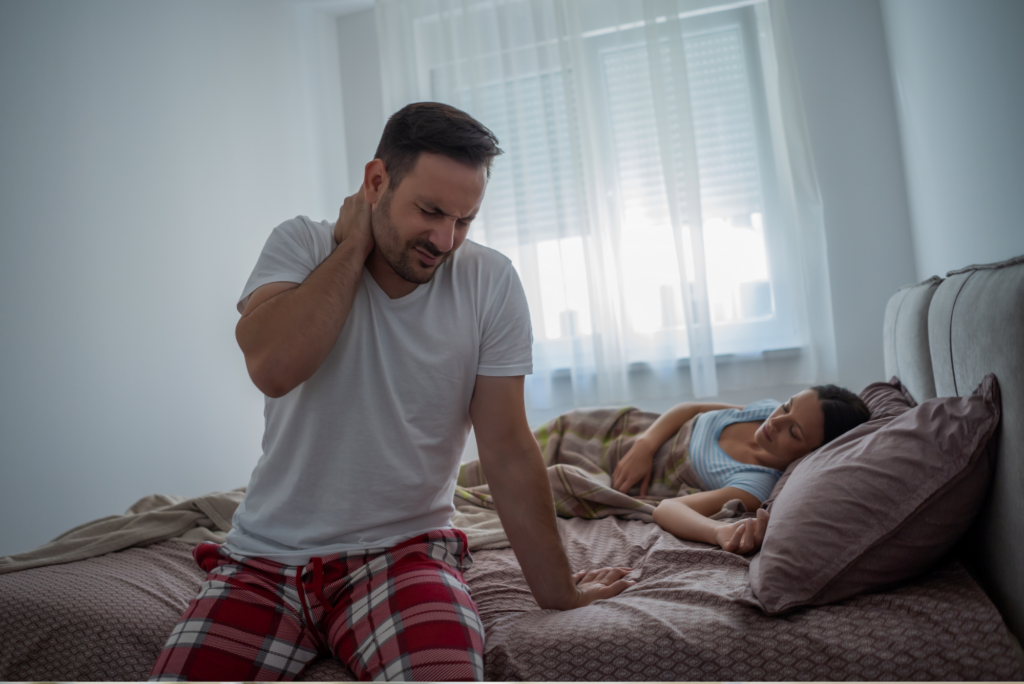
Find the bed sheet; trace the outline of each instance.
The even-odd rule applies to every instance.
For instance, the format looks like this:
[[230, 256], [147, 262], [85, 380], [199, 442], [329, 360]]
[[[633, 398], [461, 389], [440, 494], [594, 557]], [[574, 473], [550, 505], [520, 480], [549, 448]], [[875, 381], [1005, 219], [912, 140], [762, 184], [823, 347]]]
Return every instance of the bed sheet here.
[[1008, 631], [993, 604], [957, 560], [948, 559], [914, 581], [881, 593], [864, 595], [832, 605], [801, 609], [780, 617], [767, 617], [757, 609], [735, 603], [747, 582], [748, 559], [706, 545], [680, 540], [652, 524], [606, 517], [600, 520], [558, 519], [560, 530], [573, 570], [599, 566], [630, 566], [639, 582], [618, 596], [571, 612], [538, 611], [511, 550], [491, 551], [466, 574], [486, 628], [485, 673], [490, 680], [644, 680], [792, 681], [813, 680], [1018, 680], [1021, 672]]
[[[598, 520], [558, 519], [559, 528], [573, 569], [629, 564], [640, 582], [618, 597], [567, 613], [538, 610], [511, 549], [478, 551], [467, 577], [487, 631], [485, 665], [488, 680], [722, 680], [939, 679], [1019, 679], [1021, 675], [1006, 628], [992, 604], [957, 561], [947, 561], [917, 581], [886, 592], [772, 618], [733, 601], [746, 582], [748, 559], [676, 538], [645, 522], [606, 518]], [[0, 575], [0, 680], [102, 681], [144, 681], [169, 632], [204, 578], [185, 543], [165, 542], [76, 562]], [[338, 661], [324, 658], [310, 667], [301, 679], [308, 681], [352, 681], [352, 674]]]
[[[197, 592], [205, 574], [191, 558], [192, 545], [179, 542], [164, 542], [145, 547], [128, 549], [80, 561], [0, 575], [0, 681], [145, 681], [173, 626]], [[351, 672], [337, 660], [324, 659], [311, 666], [304, 674], [307, 681], [354, 681]]]

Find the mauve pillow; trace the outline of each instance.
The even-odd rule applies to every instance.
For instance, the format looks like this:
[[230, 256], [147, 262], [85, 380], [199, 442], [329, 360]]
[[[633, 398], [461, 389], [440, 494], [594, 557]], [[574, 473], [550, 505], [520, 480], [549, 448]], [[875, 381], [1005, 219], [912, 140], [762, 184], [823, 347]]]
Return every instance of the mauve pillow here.
[[870, 411], [870, 420], [892, 419], [917, 406], [916, 402], [897, 377], [893, 376], [890, 381], [873, 383], [864, 388], [859, 395]]
[[937, 398], [911, 408], [888, 404], [898, 415], [892, 417], [880, 408], [878, 416], [804, 458], [775, 500], [762, 548], [750, 564], [750, 586], [755, 604], [771, 615], [805, 605], [821, 605], [885, 587], [921, 573], [948, 551], [971, 524], [986, 495], [992, 469], [993, 449], [986, 448], [1000, 418], [999, 389], [994, 375], [989, 374], [971, 396]]
[[[873, 383], [864, 388], [859, 396], [866, 404], [871, 416], [869, 422], [860, 426], [849, 438], [854, 439], [873, 432], [886, 423], [917, 405], [913, 398], [897, 377], [893, 376], [890, 381]], [[769, 497], [760, 507], [770, 511], [772, 505], [796, 468], [810, 455], [795, 460], [789, 465], [775, 485]]]

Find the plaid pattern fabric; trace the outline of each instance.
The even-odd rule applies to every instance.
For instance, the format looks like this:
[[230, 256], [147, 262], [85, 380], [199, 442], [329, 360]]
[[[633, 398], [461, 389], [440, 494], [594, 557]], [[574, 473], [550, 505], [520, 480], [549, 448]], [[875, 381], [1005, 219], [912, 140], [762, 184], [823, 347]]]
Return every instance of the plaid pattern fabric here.
[[[687, 422], [657, 450], [653, 459], [651, 480], [646, 498], [639, 498], [640, 484], [635, 485], [626, 495], [610, 487], [615, 468], [640, 436], [660, 415], [628, 407], [619, 409], [580, 409], [561, 415], [534, 431], [544, 458], [557, 514], [564, 517], [598, 518], [615, 516], [652, 522], [653, 511], [660, 500], [701, 491], [703, 487], [688, 457], [691, 435], [696, 418]], [[479, 460], [461, 464], [455, 496], [478, 506], [495, 509]]]
[[197, 563], [210, 574], [173, 630], [153, 670], [150, 681], [283, 681], [295, 679], [317, 656], [332, 655], [344, 662], [360, 680], [450, 681], [483, 679], [483, 627], [462, 573], [473, 564], [464, 532], [449, 528], [419, 536], [390, 549], [370, 550], [313, 559], [304, 567], [286, 566], [264, 559], [234, 555], [215, 544], [204, 543], [192, 550]]

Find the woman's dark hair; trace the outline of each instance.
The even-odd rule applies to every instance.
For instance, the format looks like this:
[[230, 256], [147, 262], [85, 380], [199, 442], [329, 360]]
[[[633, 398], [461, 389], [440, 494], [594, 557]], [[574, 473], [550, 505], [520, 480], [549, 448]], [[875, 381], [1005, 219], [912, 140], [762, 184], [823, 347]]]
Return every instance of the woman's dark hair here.
[[454, 107], [436, 102], [421, 102], [407, 105], [389, 117], [374, 157], [383, 160], [390, 179], [389, 191], [396, 189], [406, 174], [412, 171], [421, 152], [433, 152], [474, 167], [485, 167], [489, 179], [491, 162], [503, 152], [498, 146], [498, 140], [492, 132], [468, 114]]
[[854, 393], [844, 388], [830, 384], [811, 387], [818, 395], [824, 418], [824, 436], [823, 445], [829, 442], [870, 419], [870, 412], [864, 401]]

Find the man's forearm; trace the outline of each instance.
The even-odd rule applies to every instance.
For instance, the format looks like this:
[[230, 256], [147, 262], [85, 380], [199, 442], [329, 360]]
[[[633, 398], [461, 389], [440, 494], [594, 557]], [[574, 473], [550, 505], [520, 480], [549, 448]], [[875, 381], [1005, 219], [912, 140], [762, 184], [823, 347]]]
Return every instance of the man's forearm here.
[[359, 286], [365, 256], [356, 246], [343, 242], [299, 286], [277, 295], [260, 305], [238, 323], [236, 337], [245, 357], [250, 375], [262, 391], [270, 396], [283, 396], [310, 377], [320, 366], [335, 343], [346, 321]]
[[555, 519], [555, 512], [546, 470], [538, 447], [531, 437], [531, 443], [508, 447], [520, 453], [495, 454], [484, 465], [489, 485], [503, 526], [533, 594], [541, 608], [566, 609], [574, 608], [577, 594], [569, 563], [562, 546]]

